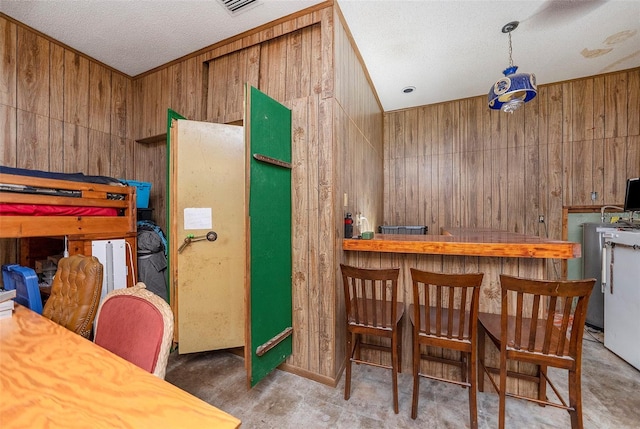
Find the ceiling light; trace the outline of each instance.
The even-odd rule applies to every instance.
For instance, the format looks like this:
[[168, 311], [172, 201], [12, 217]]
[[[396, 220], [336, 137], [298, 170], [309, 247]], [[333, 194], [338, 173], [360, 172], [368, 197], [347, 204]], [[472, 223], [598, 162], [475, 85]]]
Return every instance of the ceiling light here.
[[508, 34], [509, 38], [509, 67], [503, 71], [504, 77], [498, 80], [491, 88], [488, 94], [488, 104], [491, 109], [501, 109], [502, 111], [511, 113], [527, 102], [534, 98], [537, 94], [537, 89], [535, 75], [527, 73], [516, 73], [518, 67], [513, 65], [512, 54], [511, 32], [516, 29], [519, 23], [518, 21], [514, 21], [507, 24], [502, 28], [502, 32]]
[[416, 88], [412, 86], [408, 86], [402, 89], [402, 91], [403, 93], [408, 94], [414, 92]]

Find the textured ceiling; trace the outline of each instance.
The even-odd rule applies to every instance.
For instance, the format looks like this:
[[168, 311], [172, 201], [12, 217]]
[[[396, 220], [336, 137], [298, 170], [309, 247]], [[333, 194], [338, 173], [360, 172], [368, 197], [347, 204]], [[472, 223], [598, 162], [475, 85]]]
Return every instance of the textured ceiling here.
[[[640, 0], [567, 0], [563, 1], [491, 0], [422, 0], [404, 1], [382, 0], [336, 0], [364, 61], [384, 110], [388, 111], [486, 94], [508, 64], [508, 36], [501, 32], [502, 26], [511, 21], [520, 21], [519, 27], [512, 33], [513, 61], [522, 71], [536, 74], [538, 85], [633, 68], [640, 66]], [[237, 34], [322, 2], [318, 0], [263, 0], [261, 4], [232, 17], [217, 0], [128, 1], [124, 0], [0, 0], [0, 11], [65, 44], [129, 75], [134, 76]], [[408, 95], [401, 91], [408, 85], [417, 89]]]

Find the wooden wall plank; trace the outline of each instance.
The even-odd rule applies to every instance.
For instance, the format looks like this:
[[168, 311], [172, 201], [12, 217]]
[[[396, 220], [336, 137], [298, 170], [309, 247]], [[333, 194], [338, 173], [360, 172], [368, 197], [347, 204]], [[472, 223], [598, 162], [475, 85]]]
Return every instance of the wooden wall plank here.
[[604, 155], [604, 139], [593, 139], [593, 146], [592, 169], [592, 186], [590, 190], [592, 192], [596, 192], [597, 197], [593, 200], [590, 194], [589, 198], [589, 204], [599, 205], [603, 205], [604, 191], [604, 174], [606, 166]]
[[605, 128], [605, 104], [603, 100], [605, 99], [605, 76], [595, 76], [593, 79], [593, 112], [594, 122], [593, 139], [600, 139], [604, 138]]
[[572, 149], [572, 181], [571, 185], [572, 191], [572, 198], [569, 205], [578, 205], [582, 206], [591, 204], [591, 192], [593, 189], [593, 179], [594, 175], [593, 166], [593, 140], [581, 141], [573, 142]]
[[622, 73], [610, 74], [605, 76], [605, 101], [604, 99], [606, 120], [605, 121], [605, 138], [613, 138], [627, 135], [627, 99], [628, 95], [627, 86], [627, 73], [623, 72]]
[[53, 43], [50, 43], [49, 80], [49, 116], [53, 119], [63, 121], [65, 112], [64, 105], [65, 98], [64, 96], [65, 80], [64, 76], [65, 64], [65, 49], [62, 47]]
[[132, 87], [130, 80], [118, 74], [113, 73], [111, 86], [110, 127], [110, 133], [115, 136], [122, 137], [129, 137], [132, 109], [132, 99], [131, 95]]
[[17, 147], [16, 156], [17, 162], [16, 166], [21, 168], [45, 170], [49, 170], [49, 119], [45, 116], [38, 115], [35, 113], [18, 109], [17, 114]]
[[[604, 159], [605, 159], [603, 204], [610, 204], [619, 205], [623, 203], [626, 189], [627, 169], [626, 170], [627, 150], [627, 140], [624, 136], [617, 138], [604, 139]], [[635, 168], [640, 169], [640, 164]]]
[[207, 105], [207, 121], [222, 123], [224, 116], [224, 110], [226, 105], [227, 85], [233, 85], [228, 76], [229, 62], [237, 59], [238, 53], [231, 54], [217, 58], [209, 62], [208, 90]]
[[627, 133], [628, 136], [636, 136], [640, 135], [640, 109], [636, 108], [640, 105], [640, 68], [634, 70], [630, 70], [627, 75], [628, 80], [627, 85], [628, 92], [627, 97], [628, 114], [627, 125], [628, 128]]
[[572, 82], [572, 101], [571, 105], [573, 110], [572, 132], [574, 141], [582, 141], [593, 139], [594, 123], [594, 105], [593, 101], [594, 93], [594, 83], [593, 79], [580, 79]]
[[50, 118], [49, 121], [49, 155], [50, 159], [49, 166], [50, 171], [59, 172], [64, 171], [64, 124], [61, 120]]
[[64, 167], [62, 171], [68, 173], [87, 172], [89, 168], [88, 141], [88, 128], [66, 123], [64, 125], [64, 146], [63, 150], [64, 158]]
[[292, 261], [293, 312], [292, 317], [294, 332], [293, 347], [297, 352], [292, 356], [290, 363], [295, 366], [308, 368], [312, 371], [317, 372], [317, 364], [313, 370], [310, 364], [310, 348], [319, 343], [310, 341], [312, 331], [317, 331], [317, 319], [313, 316], [317, 313], [310, 310], [309, 303], [313, 296], [317, 296], [317, 272], [309, 269], [309, 242], [312, 236], [307, 239], [304, 228], [308, 228], [311, 218], [318, 219], [315, 215], [311, 214], [309, 184], [309, 179], [314, 180], [318, 176], [310, 177], [308, 152], [309, 148], [308, 136], [306, 128], [301, 126], [294, 126], [293, 124], [307, 124], [309, 119], [306, 99], [296, 100], [291, 103], [293, 135], [292, 148], [292, 159], [298, 167], [292, 170], [292, 200], [294, 217], [292, 221], [292, 252], [301, 256]]
[[0, 105], [15, 107], [17, 106], [16, 86], [17, 74], [17, 25], [2, 17], [0, 17], [0, 32], [2, 43], [0, 43]]
[[88, 163], [87, 174], [109, 176], [111, 175], [111, 139], [109, 134], [93, 129], [88, 129]]
[[[283, 99], [291, 100], [301, 97], [303, 93], [302, 86], [302, 66], [309, 63], [302, 60], [302, 31], [297, 31], [286, 34], [286, 61], [284, 73], [284, 78], [285, 86]], [[304, 94], [308, 93], [307, 88], [305, 88]]]
[[101, 65], [94, 62], [89, 62], [89, 101], [88, 128], [108, 134], [111, 130], [111, 106], [112, 86], [111, 78], [112, 72]]
[[132, 169], [128, 169], [127, 165], [128, 151], [128, 147], [133, 148], [133, 142], [128, 141], [126, 138], [111, 134], [107, 136], [109, 139], [110, 154], [109, 175], [116, 178], [127, 179], [128, 177], [132, 177]]
[[626, 177], [629, 178], [636, 177], [640, 176], [640, 138], [639, 134], [634, 136], [629, 136], [627, 139], [626, 171]]
[[15, 167], [17, 163], [17, 108], [1, 104], [0, 104], [0, 137], [3, 143], [0, 152], [0, 164], [7, 166]]
[[42, 116], [49, 116], [49, 41], [42, 37], [21, 27], [18, 28], [17, 51], [20, 58], [17, 71], [17, 105], [18, 109], [33, 113]]
[[64, 121], [71, 124], [83, 127], [88, 127], [89, 109], [89, 60], [69, 50], [65, 50], [64, 63]]

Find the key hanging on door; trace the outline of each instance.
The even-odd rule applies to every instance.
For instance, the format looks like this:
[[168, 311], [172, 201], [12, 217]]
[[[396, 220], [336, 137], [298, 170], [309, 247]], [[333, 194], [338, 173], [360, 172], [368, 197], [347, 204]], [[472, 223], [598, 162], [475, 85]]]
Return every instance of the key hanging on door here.
[[217, 233], [213, 231], [209, 231], [206, 235], [198, 236], [194, 236], [193, 234], [189, 234], [184, 240], [182, 245], [178, 249], [178, 253], [182, 253], [185, 248], [193, 242], [201, 241], [205, 240], [213, 242], [217, 240]]

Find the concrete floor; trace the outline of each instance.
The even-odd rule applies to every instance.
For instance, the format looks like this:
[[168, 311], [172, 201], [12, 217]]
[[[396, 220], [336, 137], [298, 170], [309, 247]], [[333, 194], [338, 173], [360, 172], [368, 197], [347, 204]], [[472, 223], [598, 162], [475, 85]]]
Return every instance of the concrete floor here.
[[[454, 385], [421, 379], [418, 417], [415, 421], [410, 418], [412, 387], [412, 375], [406, 372], [399, 375], [399, 393], [400, 411], [397, 415], [393, 412], [389, 370], [362, 365], [353, 367], [352, 391], [350, 401], [344, 401], [344, 375], [335, 389], [277, 369], [252, 389], [247, 392], [243, 359], [233, 354], [223, 351], [179, 355], [174, 352], [169, 359], [166, 380], [240, 419], [244, 429], [331, 428], [458, 428], [469, 427], [467, 390]], [[601, 333], [586, 333], [583, 345], [583, 409], [584, 427], [591, 429], [616, 428], [640, 428], [640, 372], [603, 347]], [[542, 407], [530, 402], [508, 398], [506, 424], [508, 428], [570, 428], [569, 414], [565, 411], [551, 407]], [[493, 393], [478, 393], [478, 419], [480, 428], [497, 428], [498, 396]], [[562, 392], [566, 391], [565, 372], [554, 373], [550, 369], [550, 375]]]

